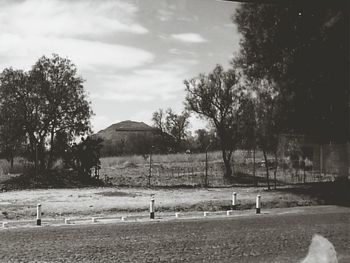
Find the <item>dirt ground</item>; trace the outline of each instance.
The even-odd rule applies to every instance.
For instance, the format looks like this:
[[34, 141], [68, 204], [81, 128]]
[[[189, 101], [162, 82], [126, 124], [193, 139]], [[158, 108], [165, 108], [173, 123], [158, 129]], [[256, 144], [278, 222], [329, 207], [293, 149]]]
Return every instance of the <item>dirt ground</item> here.
[[74, 217], [100, 215], [125, 215], [135, 213], [139, 213], [143, 214], [148, 212], [151, 194], [155, 195], [156, 212], [193, 211], [202, 211], [204, 210], [213, 211], [229, 209], [232, 201], [232, 192], [237, 192], [238, 209], [250, 209], [254, 208], [256, 196], [261, 195], [262, 207], [283, 207], [305, 205], [314, 205], [319, 203], [308, 196], [282, 191], [267, 191], [262, 188], [239, 187], [235, 188], [212, 188], [208, 189], [198, 188], [163, 189], [131, 188], [102, 187], [100, 188], [64, 189], [25, 190], [4, 192], [0, 194], [0, 220], [25, 219], [35, 218], [36, 212], [36, 205], [40, 203], [42, 206], [43, 217], [47, 218], [68, 217], [66, 216]]

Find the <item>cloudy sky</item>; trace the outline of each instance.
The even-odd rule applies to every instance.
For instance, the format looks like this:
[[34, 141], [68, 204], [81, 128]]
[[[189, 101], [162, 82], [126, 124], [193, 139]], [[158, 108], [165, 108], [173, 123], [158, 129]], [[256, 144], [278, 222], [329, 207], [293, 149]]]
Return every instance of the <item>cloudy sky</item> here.
[[[85, 80], [85, 87], [89, 95], [95, 115], [92, 122], [95, 133], [118, 121], [127, 120], [143, 121], [150, 124], [152, 113], [158, 109], [171, 107], [178, 112], [183, 109], [183, 100], [185, 95], [183, 81], [209, 71], [218, 63], [227, 67], [232, 54], [238, 50], [239, 37], [230, 18], [239, 4], [214, 0], [63, 0], [0, 0], [0, 71], [7, 67], [28, 70], [42, 54], [49, 56], [53, 53], [70, 58], [77, 66], [80, 74]], [[201, 127], [205, 124], [193, 117], [191, 130]]]

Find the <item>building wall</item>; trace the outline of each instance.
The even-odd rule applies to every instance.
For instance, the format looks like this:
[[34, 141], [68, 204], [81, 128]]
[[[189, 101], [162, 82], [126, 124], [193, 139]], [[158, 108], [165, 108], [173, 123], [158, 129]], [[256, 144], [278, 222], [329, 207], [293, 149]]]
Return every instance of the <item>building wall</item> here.
[[292, 141], [294, 145], [298, 145], [299, 150], [299, 154], [301, 158], [305, 157], [304, 149], [307, 149], [307, 152], [312, 154], [308, 154], [306, 155], [312, 157], [312, 168], [313, 172], [318, 173], [322, 175], [332, 175], [336, 177], [349, 177], [350, 173], [350, 143], [344, 144], [319, 144], [315, 138], [308, 138], [307, 136], [303, 136], [283, 135], [280, 139], [280, 143], [279, 147], [281, 152], [280, 156], [284, 158], [288, 156], [288, 150], [290, 152], [290, 146], [288, 149], [288, 146]]
[[321, 173], [326, 174], [333, 174], [337, 176], [345, 177], [349, 177], [349, 148], [350, 150], [349, 144], [330, 144], [326, 145], [319, 145], [320, 157], [320, 169]]

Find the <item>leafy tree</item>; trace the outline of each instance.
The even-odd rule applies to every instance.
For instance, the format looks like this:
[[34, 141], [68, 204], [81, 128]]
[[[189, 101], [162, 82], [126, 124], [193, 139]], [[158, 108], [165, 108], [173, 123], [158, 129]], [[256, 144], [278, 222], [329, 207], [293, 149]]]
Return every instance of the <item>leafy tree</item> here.
[[[57, 134], [66, 134], [66, 138], [70, 143], [75, 136], [82, 135], [90, 131], [90, 116], [93, 114], [90, 108], [90, 104], [87, 100], [83, 86], [83, 80], [77, 76], [77, 70], [74, 64], [68, 59], [62, 58], [57, 55], [53, 55], [50, 59], [44, 56], [39, 59], [28, 73], [18, 73], [21, 71], [15, 71], [19, 78], [8, 78], [2, 77], [0, 85], [0, 92], [3, 98], [0, 105], [0, 112], [7, 112], [7, 116], [12, 116], [13, 120], [16, 124], [16, 136], [19, 140], [24, 132], [26, 139], [29, 143], [29, 150], [33, 160], [37, 151], [41, 169], [50, 168], [54, 159], [55, 147], [55, 141]], [[5, 69], [1, 76], [7, 76], [12, 74], [10, 69]], [[21, 80], [20, 84], [17, 79]]]
[[317, 135], [325, 142], [333, 141], [344, 142], [349, 138], [349, 111], [348, 107], [349, 93], [349, 59], [348, 55], [349, 45], [349, 1], [281, 1], [265, 4], [243, 3], [234, 16], [234, 21], [238, 27], [238, 31], [242, 35], [240, 56], [236, 58], [233, 64], [242, 67], [246, 76], [253, 80], [266, 79], [276, 84], [274, 86], [283, 102], [284, 119], [281, 127], [286, 131]]
[[196, 135], [196, 140], [198, 144], [198, 148], [200, 152], [204, 152], [206, 148], [210, 144], [211, 138], [210, 134], [209, 133], [206, 129], [199, 129], [195, 131]]
[[24, 105], [18, 100], [16, 96], [9, 96], [10, 93], [18, 94], [19, 88], [27, 84], [27, 75], [22, 71], [10, 68], [4, 70], [0, 75], [0, 151], [7, 160], [11, 162], [11, 169], [13, 166], [13, 160], [16, 155], [24, 152], [23, 145], [25, 141], [25, 132], [22, 126], [23, 119], [18, 119], [15, 117], [23, 118], [22, 114], [24, 111]]
[[184, 83], [186, 87], [186, 95], [185, 102], [187, 109], [196, 113], [200, 116], [210, 121], [215, 128], [220, 141], [220, 146], [225, 167], [225, 172], [224, 177], [227, 178], [231, 177], [232, 173], [231, 160], [232, 154], [236, 148], [241, 138], [240, 132], [243, 118], [242, 103], [245, 96], [245, 91], [241, 84], [239, 75], [233, 70], [224, 71], [223, 66], [217, 65], [212, 72], [207, 75], [202, 74], [197, 77], [190, 80], [186, 80]]
[[54, 140], [57, 133], [66, 133], [70, 137], [82, 135], [90, 130], [90, 119], [92, 112], [89, 103], [86, 99], [86, 95], [83, 86], [83, 79], [77, 76], [77, 70], [74, 64], [68, 59], [60, 57], [54, 54], [52, 58], [48, 58], [44, 56], [37, 61], [30, 72], [31, 85], [33, 85], [41, 102], [40, 107], [40, 122], [37, 128], [36, 132], [39, 136], [39, 144], [43, 141], [49, 141], [49, 153], [47, 167], [50, 168], [53, 160], [54, 144]]
[[273, 163], [274, 163], [274, 188], [276, 188], [276, 177], [278, 165], [277, 155], [278, 143], [278, 137], [280, 130], [279, 124], [280, 104], [278, 94], [273, 88], [269, 82], [265, 81], [260, 83], [260, 84], [255, 92], [256, 96], [253, 98], [254, 102], [255, 128], [255, 138], [257, 146], [262, 150], [265, 162], [266, 176], [269, 191], [270, 189], [270, 178], [269, 171], [270, 161], [267, 156], [268, 153], [272, 153], [275, 159]]
[[102, 145], [103, 140], [100, 138], [87, 137], [85, 140], [82, 136], [80, 144], [75, 144], [70, 148], [68, 153], [66, 154], [66, 158], [65, 162], [70, 166], [76, 170], [80, 176], [87, 179], [91, 178], [91, 168], [100, 169], [100, 152]]

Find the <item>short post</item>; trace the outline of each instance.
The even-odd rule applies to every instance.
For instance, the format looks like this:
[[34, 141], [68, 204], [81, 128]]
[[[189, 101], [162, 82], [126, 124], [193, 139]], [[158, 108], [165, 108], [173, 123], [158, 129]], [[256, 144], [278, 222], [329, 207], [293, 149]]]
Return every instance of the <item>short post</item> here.
[[8, 222], [3, 222], [2, 225], [3, 228], [6, 228], [8, 226]]
[[261, 210], [261, 196], [259, 195], [257, 195], [256, 200], [256, 213], [259, 214], [260, 214]]
[[177, 212], [175, 214], [175, 218], [179, 218], [180, 214], [181, 213]]
[[37, 221], [36, 219], [37, 226], [41, 226], [41, 204], [38, 204], [37, 207]]
[[154, 194], [151, 195], [150, 208], [150, 219], [154, 219], [155, 217], [155, 205]]
[[94, 217], [92, 217], [92, 223], [96, 223], [97, 221], [98, 220]]
[[70, 224], [70, 219], [66, 218], [68, 219], [65, 219], [65, 224]]
[[237, 201], [237, 193], [235, 192], [233, 192], [232, 197], [232, 210], [235, 210], [236, 209]]
[[209, 214], [209, 212], [204, 212], [203, 216], [204, 214], [204, 217], [207, 217]]
[[122, 216], [121, 219], [121, 221], [125, 221], [126, 219], [126, 217]]

